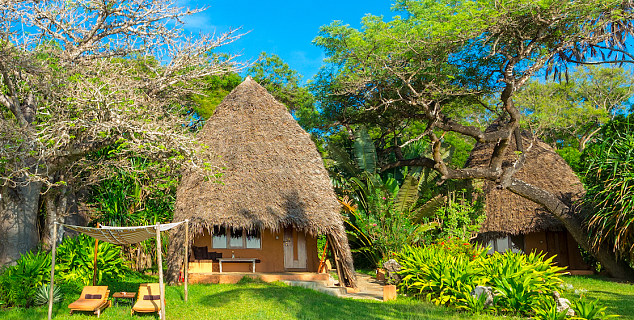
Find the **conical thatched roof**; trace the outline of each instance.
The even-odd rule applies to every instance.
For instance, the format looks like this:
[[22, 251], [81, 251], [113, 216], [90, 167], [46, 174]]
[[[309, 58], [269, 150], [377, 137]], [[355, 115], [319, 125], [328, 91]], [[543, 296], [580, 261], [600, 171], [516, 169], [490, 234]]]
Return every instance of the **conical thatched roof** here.
[[[538, 204], [506, 190], [498, 189], [495, 183], [487, 180], [482, 184], [486, 199], [486, 219], [481, 228], [480, 234], [492, 236], [503, 234], [522, 234], [544, 230], [562, 230], [563, 226], [558, 220]], [[533, 144], [526, 154], [525, 165], [513, 176], [519, 179], [555, 194], [566, 203], [571, 204], [584, 193], [584, 189], [579, 179], [565, 161], [550, 146], [538, 139], [534, 139], [526, 132], [522, 132], [524, 150], [527, 150], [531, 143]], [[495, 143], [483, 144], [477, 142], [465, 166], [470, 167], [481, 167], [489, 165]], [[517, 159], [515, 139], [513, 138], [507, 151], [503, 167], [510, 165]], [[493, 124], [486, 131], [495, 130], [497, 125]]]
[[219, 155], [225, 169], [221, 184], [206, 180], [196, 174], [185, 174], [178, 189], [174, 215], [174, 221], [189, 219], [194, 231], [202, 232], [203, 228], [211, 229], [215, 225], [221, 225], [246, 228], [257, 227], [278, 230], [290, 225], [313, 234], [330, 234], [339, 245], [339, 254], [347, 263], [351, 277], [354, 278], [354, 270], [340, 211], [340, 207], [321, 157], [309, 135], [298, 124], [284, 105], [278, 102], [264, 88], [249, 77], [233, 90], [216, 109], [199, 134], [198, 139], [210, 147], [214, 154]]

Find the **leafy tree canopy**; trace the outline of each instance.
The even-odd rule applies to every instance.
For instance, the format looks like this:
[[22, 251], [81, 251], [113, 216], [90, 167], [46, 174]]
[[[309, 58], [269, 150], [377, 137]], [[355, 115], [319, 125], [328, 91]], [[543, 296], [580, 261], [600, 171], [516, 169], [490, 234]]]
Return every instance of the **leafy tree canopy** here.
[[206, 121], [213, 113], [216, 107], [221, 103], [225, 96], [229, 94], [233, 89], [241, 83], [242, 77], [236, 73], [228, 73], [220, 76], [217, 75], [205, 77], [201, 82], [201, 94], [194, 94], [191, 98], [193, 104], [192, 108], [196, 115]]
[[[555, 195], [514, 177], [515, 173], [523, 167], [527, 147], [519, 138], [514, 160], [505, 161], [512, 137], [520, 135], [520, 123], [525, 115], [516, 103], [516, 95], [537, 73], [558, 78], [567, 74], [570, 64], [620, 63], [634, 61], [627, 49], [632, 34], [634, 13], [629, 2], [610, 0], [571, 1], [563, 0], [501, 0], [495, 1], [481, 0], [459, 1], [397, 0], [393, 9], [405, 13], [386, 22], [382, 17], [369, 15], [364, 18], [360, 30], [338, 22], [322, 27], [314, 43], [326, 51], [327, 63], [310, 87], [320, 102], [326, 118], [352, 132], [356, 125], [365, 124], [371, 133], [379, 155], [378, 167], [383, 171], [402, 166], [423, 166], [437, 170], [442, 180], [479, 178], [494, 181], [498, 186], [538, 203], [558, 218], [584, 248], [591, 249], [580, 218], [571, 212], [572, 208]], [[494, 149], [486, 166], [475, 168], [454, 168], [441, 158], [441, 147], [446, 135], [452, 132], [481, 143], [495, 143]], [[607, 247], [593, 252], [614, 275], [634, 278], [632, 270], [625, 263], [617, 263]], [[404, 148], [417, 141], [428, 141], [433, 151], [430, 156], [421, 155], [405, 158]]]
[[531, 80], [517, 95], [516, 102], [519, 108], [524, 115], [523, 124], [528, 127], [543, 140], [556, 148], [572, 147], [582, 151], [590, 140], [598, 131], [601, 125], [605, 124], [615, 116], [629, 111], [630, 105], [629, 99], [634, 95], [634, 79], [631, 72], [623, 68], [613, 67], [589, 66], [576, 68], [566, 81], [551, 81], [541, 82], [537, 80]]

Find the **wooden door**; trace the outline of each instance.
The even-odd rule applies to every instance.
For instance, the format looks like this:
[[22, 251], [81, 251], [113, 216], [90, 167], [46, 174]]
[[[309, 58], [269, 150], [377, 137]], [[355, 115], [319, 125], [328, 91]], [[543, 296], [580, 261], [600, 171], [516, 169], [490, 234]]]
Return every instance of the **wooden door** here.
[[564, 232], [546, 231], [547, 249], [547, 255], [548, 257], [556, 255], [553, 261], [560, 267], [569, 267], [569, 259], [567, 239], [565, 230]]
[[298, 232], [291, 227], [286, 227], [284, 231], [284, 265], [285, 269], [307, 269], [306, 235], [302, 232]]
[[570, 266], [570, 262], [568, 250], [567, 234], [566, 230], [562, 232], [557, 232], [558, 242], [559, 247], [558, 250], [558, 255], [559, 259], [558, 261], [560, 265], [561, 266], [568, 267]]
[[296, 232], [297, 238], [297, 258], [294, 262], [294, 268], [302, 269], [306, 269], [307, 265], [306, 241], [306, 237], [305, 239], [306, 234], [303, 232], [298, 232], [297, 234]]
[[293, 268], [293, 251], [294, 253], [293, 228], [291, 227], [286, 227], [284, 230], [283, 244], [284, 246], [284, 265], [285, 269], [288, 269]]

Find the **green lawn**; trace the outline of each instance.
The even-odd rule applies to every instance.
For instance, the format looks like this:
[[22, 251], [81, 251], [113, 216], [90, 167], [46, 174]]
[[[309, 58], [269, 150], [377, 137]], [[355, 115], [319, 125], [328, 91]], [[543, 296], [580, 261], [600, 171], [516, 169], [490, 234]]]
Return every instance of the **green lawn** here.
[[[271, 284], [256, 282], [231, 285], [190, 285], [189, 303], [183, 302], [183, 287], [166, 287], [167, 304], [166, 309], [168, 319], [194, 319], [199, 320], [216, 318], [221, 319], [409, 319], [499, 319], [490, 315], [475, 316], [457, 312], [452, 309], [437, 307], [427, 303], [404, 297], [388, 303], [360, 300], [341, 299], [306, 289], [288, 286], [278, 283]], [[607, 282], [594, 277], [567, 277], [566, 280], [576, 288], [589, 290], [586, 294], [593, 298], [599, 297], [610, 308], [610, 312], [623, 315], [622, 319], [634, 319], [634, 293], [630, 285]], [[12, 320], [45, 319], [47, 314], [47, 307], [6, 310], [0, 311], [0, 319]], [[64, 303], [56, 305], [54, 311], [54, 319], [97, 319], [92, 313], [69, 315], [66, 306], [79, 296], [78, 292], [66, 295]], [[153, 278], [130, 278], [120, 282], [109, 284], [111, 291], [136, 291], [140, 282], [157, 281]], [[99, 319], [130, 319], [130, 307], [123, 305], [107, 308]], [[157, 315], [141, 315], [134, 318], [149, 319], [157, 319]], [[574, 295], [573, 291], [566, 295]], [[504, 319], [514, 319], [509, 316]]]
[[[571, 276], [564, 279], [575, 288], [566, 292], [566, 296], [578, 297], [582, 294], [592, 300], [599, 299], [602, 304], [608, 308], [607, 312], [613, 314], [622, 315], [617, 319], [634, 319], [634, 286], [631, 284], [626, 284], [609, 281], [609, 278], [601, 276]], [[587, 292], [582, 292], [587, 289]], [[575, 293], [575, 290], [579, 291]]]

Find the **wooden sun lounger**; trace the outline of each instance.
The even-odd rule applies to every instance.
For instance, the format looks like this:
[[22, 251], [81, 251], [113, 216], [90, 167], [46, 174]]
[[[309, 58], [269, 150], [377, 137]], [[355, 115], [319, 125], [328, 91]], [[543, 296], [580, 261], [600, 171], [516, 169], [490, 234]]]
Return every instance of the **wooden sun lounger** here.
[[[83, 288], [80, 298], [68, 306], [70, 310], [70, 314], [72, 315], [74, 311], [78, 311], [93, 312], [99, 317], [102, 310], [111, 305], [108, 297], [110, 292], [107, 286], [87, 286]], [[87, 295], [101, 295], [101, 298], [94, 299], [92, 298], [87, 299]]]
[[140, 313], [149, 313], [156, 312], [160, 311], [161, 305], [160, 300], [144, 300], [144, 296], [153, 295], [160, 295], [160, 290], [159, 283], [145, 283], [140, 285], [139, 290], [137, 297], [137, 301], [132, 308], [131, 315], [135, 312]]

